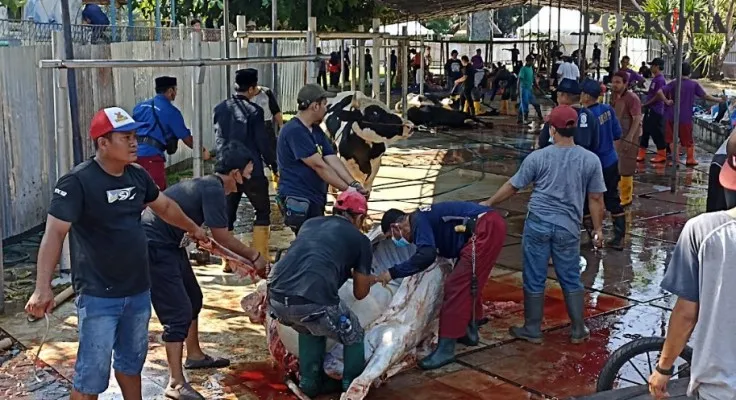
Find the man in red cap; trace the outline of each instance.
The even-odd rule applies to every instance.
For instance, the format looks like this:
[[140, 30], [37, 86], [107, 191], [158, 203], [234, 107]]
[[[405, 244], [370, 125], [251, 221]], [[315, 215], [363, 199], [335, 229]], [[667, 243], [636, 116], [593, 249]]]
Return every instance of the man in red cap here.
[[602, 219], [605, 211], [603, 196], [606, 190], [601, 163], [595, 154], [574, 143], [578, 113], [574, 108], [564, 105], [554, 108], [547, 118], [554, 145], [533, 152], [525, 158], [516, 174], [499, 189], [497, 193], [483, 204], [493, 206], [506, 200], [525, 187], [534, 184], [524, 228], [522, 241], [523, 255], [524, 327], [511, 327], [510, 334], [515, 337], [539, 344], [543, 341], [541, 325], [543, 319], [545, 282], [547, 277], [548, 260], [552, 257], [557, 278], [562, 288], [569, 316], [572, 321], [570, 339], [573, 344], [584, 342], [590, 335], [584, 323], [584, 301], [585, 291], [580, 278], [580, 229], [586, 193], [593, 225], [596, 246], [602, 246]]
[[649, 391], [655, 399], [668, 398], [667, 385], [673, 375], [678, 375], [674, 363], [688, 343], [693, 347], [693, 356], [688, 369], [689, 384], [687, 395], [699, 399], [736, 399], [736, 348], [732, 333], [736, 325], [736, 315], [733, 311], [733, 305], [736, 300], [736, 292], [731, 289], [736, 278], [733, 261], [736, 256], [736, 182], [736, 135], [731, 135], [727, 145], [727, 157], [720, 174], [720, 183], [727, 192], [728, 210], [701, 214], [689, 220], [682, 230], [661, 284], [662, 288], [678, 297], [669, 320], [666, 339], [655, 369], [649, 378]]
[[311, 398], [340, 387], [340, 383], [330, 380], [323, 371], [323, 364], [327, 338], [343, 343], [344, 368], [341, 386], [343, 391], [347, 390], [353, 379], [360, 375], [365, 367], [364, 344], [364, 331], [357, 317], [339, 297], [338, 291], [349, 278], [353, 278], [353, 294], [357, 300], [365, 298], [376, 280], [371, 274], [372, 266], [372, 248], [370, 240], [360, 231], [367, 213], [367, 199], [355, 189], [349, 189], [338, 196], [333, 209], [333, 215], [310, 218], [300, 228], [294, 241], [286, 254], [273, 268], [268, 278], [269, 311], [281, 323], [291, 327], [299, 333], [299, 355], [300, 389]]
[[438, 255], [447, 259], [458, 259], [444, 283], [444, 295], [440, 316], [439, 338], [438, 345], [432, 354], [417, 363], [421, 368], [429, 370], [439, 368], [454, 361], [456, 343], [477, 347], [479, 341], [478, 326], [488, 321], [482, 319], [482, 303], [479, 295], [488, 279], [503, 246], [506, 234], [506, 225], [504, 219], [490, 207], [472, 202], [450, 201], [421, 207], [417, 210], [408, 214], [398, 209], [390, 209], [383, 216], [381, 226], [384, 233], [391, 238], [396, 246], [403, 247], [413, 244], [416, 248], [415, 254], [408, 260], [395, 265], [378, 278], [384, 282], [413, 275], [424, 271], [434, 263]]
[[177, 203], [161, 193], [150, 176], [136, 161], [137, 140], [135, 132], [142, 124], [134, 121], [126, 111], [116, 106], [97, 111], [91, 123], [90, 135], [96, 150], [95, 157], [78, 165], [57, 181], [49, 209], [44, 236], [38, 257], [36, 288], [26, 306], [26, 311], [40, 319], [55, 307], [51, 281], [66, 236], [70, 233], [72, 270], [78, 317], [79, 343], [71, 400], [94, 399], [108, 388], [112, 353], [115, 375], [124, 397], [131, 399], [141, 399], [141, 374], [148, 348], [148, 327], [151, 311], [149, 268], [146, 237], [141, 221], [141, 212], [147, 205], [166, 222], [184, 231], [196, 240], [206, 240], [205, 232], [181, 211]]

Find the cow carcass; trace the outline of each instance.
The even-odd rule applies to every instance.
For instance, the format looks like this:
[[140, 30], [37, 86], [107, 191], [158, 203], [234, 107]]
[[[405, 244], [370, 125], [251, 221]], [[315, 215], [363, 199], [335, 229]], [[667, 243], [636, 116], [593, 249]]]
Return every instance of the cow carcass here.
[[[386, 286], [374, 285], [369, 295], [364, 300], [355, 300], [352, 294], [352, 279], [345, 283], [339, 292], [341, 299], [347, 303], [356, 314], [365, 330], [366, 367], [362, 374], [354, 380], [348, 391], [342, 395], [342, 399], [359, 400], [365, 398], [371, 386], [413, 365], [418, 357], [428, 352], [431, 342], [436, 339], [438, 313], [442, 298], [443, 281], [450, 268], [449, 261], [438, 258], [437, 262], [425, 271], [413, 276], [393, 281]], [[252, 322], [265, 322], [269, 350], [273, 358], [288, 372], [296, 373], [298, 369], [298, 334], [292, 329], [280, 324], [266, 315], [266, 282], [261, 280], [255, 292], [243, 298], [241, 305]], [[401, 248], [396, 247], [391, 240], [384, 240], [378, 228], [368, 234], [374, 241], [373, 273], [379, 273], [394, 265], [411, 257], [415, 250], [414, 245]], [[342, 345], [328, 340], [324, 368], [326, 373], [335, 379], [342, 376]]]
[[[456, 103], [453, 99], [453, 96], [449, 93], [428, 93], [423, 95], [412, 93], [407, 94], [407, 108], [426, 106], [437, 106], [449, 109], [457, 109]], [[395, 111], [400, 113], [403, 108], [403, 101], [398, 101], [395, 105]]]
[[445, 108], [445, 107], [433, 105], [423, 105], [419, 107], [410, 107], [407, 111], [407, 118], [416, 125], [431, 127], [442, 126], [452, 128], [467, 128], [481, 125], [489, 128], [493, 128], [493, 123], [481, 120], [464, 112]]
[[360, 92], [340, 92], [336, 97], [329, 99], [326, 114], [322, 124], [322, 128], [335, 144], [335, 149], [347, 167], [352, 176], [361, 183], [364, 188], [370, 190], [377, 175], [386, 146], [411, 136], [413, 129], [413, 124], [392, 112], [386, 105], [375, 99], [369, 97]]

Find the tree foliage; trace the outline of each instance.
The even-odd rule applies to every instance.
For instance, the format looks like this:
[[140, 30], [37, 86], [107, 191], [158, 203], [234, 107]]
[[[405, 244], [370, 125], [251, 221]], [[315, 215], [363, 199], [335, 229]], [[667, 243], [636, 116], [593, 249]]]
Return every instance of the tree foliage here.
[[22, 11], [22, 9], [25, 4], [27, 0], [0, 0], [0, 6], [4, 6], [7, 8], [10, 19], [19, 17]]
[[525, 23], [535, 16], [539, 12], [540, 8], [527, 5], [528, 6], [521, 6], [509, 7], [496, 10], [494, 20], [501, 32], [506, 33], [515, 33], [517, 28], [521, 27]]

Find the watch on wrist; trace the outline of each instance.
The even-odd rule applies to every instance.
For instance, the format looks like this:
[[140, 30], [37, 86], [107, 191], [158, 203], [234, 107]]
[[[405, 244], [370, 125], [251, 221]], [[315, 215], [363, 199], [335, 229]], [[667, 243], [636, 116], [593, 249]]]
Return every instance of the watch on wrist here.
[[656, 371], [662, 375], [671, 376], [673, 375], [674, 371], [674, 365], [672, 366], [668, 369], [664, 369], [659, 366], [659, 364], [657, 364], [655, 368], [656, 368]]

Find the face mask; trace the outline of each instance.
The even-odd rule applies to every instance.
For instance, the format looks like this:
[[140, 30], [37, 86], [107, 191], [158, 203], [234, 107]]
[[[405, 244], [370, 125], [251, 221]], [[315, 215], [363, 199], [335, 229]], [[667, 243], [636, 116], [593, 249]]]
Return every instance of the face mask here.
[[401, 237], [400, 239], [392, 238], [393, 243], [398, 247], [400, 248], [408, 246], [410, 244], [405, 238]]

